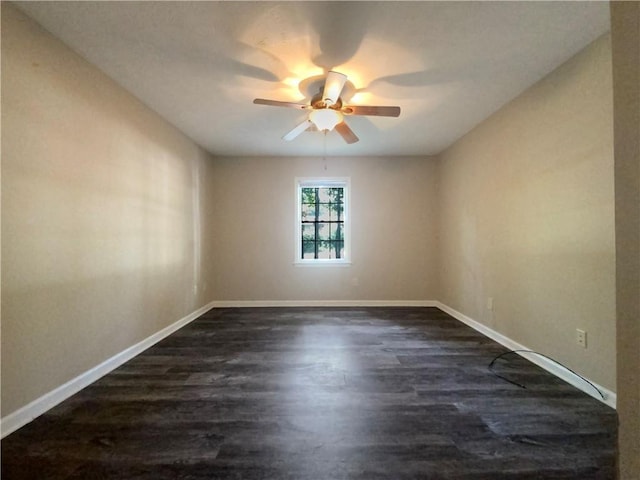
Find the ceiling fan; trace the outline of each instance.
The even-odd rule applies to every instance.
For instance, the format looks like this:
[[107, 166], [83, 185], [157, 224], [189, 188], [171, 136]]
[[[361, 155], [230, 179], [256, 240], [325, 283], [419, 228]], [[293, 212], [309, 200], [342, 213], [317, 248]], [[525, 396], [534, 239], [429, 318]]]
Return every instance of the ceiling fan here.
[[356, 143], [359, 139], [344, 120], [344, 116], [353, 115], [376, 116], [398, 117], [401, 111], [399, 106], [368, 106], [344, 105], [340, 96], [347, 81], [347, 75], [334, 71], [329, 71], [321, 91], [312, 98], [309, 104], [294, 103], [257, 98], [253, 100], [254, 104], [285, 107], [309, 111], [309, 117], [281, 138], [290, 142], [304, 131], [309, 130], [331, 131], [335, 129], [348, 144]]

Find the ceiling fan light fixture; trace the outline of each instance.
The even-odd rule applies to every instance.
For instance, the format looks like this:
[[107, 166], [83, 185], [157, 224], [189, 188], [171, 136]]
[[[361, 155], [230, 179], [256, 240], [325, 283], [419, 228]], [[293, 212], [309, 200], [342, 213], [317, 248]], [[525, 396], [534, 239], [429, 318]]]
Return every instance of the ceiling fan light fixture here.
[[309, 118], [316, 126], [320, 131], [326, 130], [330, 131], [334, 129], [335, 126], [343, 121], [343, 117], [342, 113], [333, 109], [325, 108], [323, 109], [318, 109], [314, 110], [310, 113]]
[[[291, 141], [303, 132], [309, 130], [314, 130], [326, 132], [335, 130], [347, 144], [357, 143], [359, 139], [344, 119], [344, 115], [398, 117], [401, 110], [399, 106], [346, 105], [344, 105], [341, 96], [347, 82], [347, 75], [334, 71], [328, 71], [324, 84], [316, 94], [311, 97], [308, 103], [296, 103], [258, 98], [253, 100], [253, 104], [287, 107], [308, 111], [309, 115], [304, 121], [282, 137], [285, 141]], [[315, 77], [307, 80], [318, 86], [315, 82], [321, 80]], [[349, 98], [353, 98], [353, 93], [348, 92]], [[353, 89], [353, 84], [348, 88]]]

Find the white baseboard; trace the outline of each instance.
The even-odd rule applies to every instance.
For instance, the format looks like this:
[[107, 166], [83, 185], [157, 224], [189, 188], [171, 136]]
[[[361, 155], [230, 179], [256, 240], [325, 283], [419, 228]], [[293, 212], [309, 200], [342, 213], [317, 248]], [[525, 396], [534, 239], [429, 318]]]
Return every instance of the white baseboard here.
[[298, 306], [302, 307], [325, 306], [351, 307], [366, 306], [435, 306], [435, 301], [377, 301], [363, 300], [361, 301], [213, 301], [165, 328], [121, 352], [64, 384], [58, 387], [8, 415], [0, 419], [0, 438], [3, 438], [23, 426], [89, 385], [123, 364], [150, 347], [213, 308], [246, 307], [287, 307]]
[[239, 300], [237, 301], [215, 301], [211, 303], [212, 308], [241, 308], [245, 307], [249, 308], [262, 307], [436, 307], [438, 302], [434, 301], [416, 300], [296, 300], [286, 301], [282, 300], [270, 301], [266, 300], [248, 301]]
[[[617, 397], [616, 393], [588, 379], [604, 396], [604, 399], [595, 391], [591, 385], [578, 377], [565, 368], [547, 358], [534, 354], [523, 352], [518, 352], [518, 354], [552, 374], [611, 407], [616, 409]], [[434, 302], [436, 306], [453, 317], [469, 326], [480, 333], [490, 338], [510, 350], [531, 350], [531, 349], [501, 334], [481, 323], [476, 321], [452, 308], [440, 302]]]
[[[530, 350], [524, 346], [438, 301], [414, 300], [393, 300], [383, 301], [361, 300], [310, 301], [213, 301], [109, 359], [6, 416], [0, 419], [0, 438], [3, 438], [36, 418], [150, 347], [213, 308], [268, 307], [401, 307], [436, 307], [511, 350]], [[603, 400], [591, 386], [561, 366], [542, 356], [520, 353], [521, 356], [588, 394], [601, 401]], [[591, 381], [604, 395], [604, 403], [616, 409], [616, 393], [609, 390]]]
[[206, 305], [132, 346], [128, 348], [89, 370], [6, 416], [0, 420], [0, 438], [3, 438], [23, 426], [89, 385], [123, 364], [150, 347], [213, 308], [214, 301]]

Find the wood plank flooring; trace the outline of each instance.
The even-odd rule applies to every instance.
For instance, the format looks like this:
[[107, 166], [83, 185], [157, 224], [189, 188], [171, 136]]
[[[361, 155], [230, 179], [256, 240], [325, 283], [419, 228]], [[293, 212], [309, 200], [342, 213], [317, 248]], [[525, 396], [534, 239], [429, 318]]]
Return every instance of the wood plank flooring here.
[[313, 479], [394, 479], [519, 479], [615, 479], [616, 412], [516, 355], [508, 355], [495, 364], [497, 372], [526, 386], [525, 390], [492, 375], [486, 366], [505, 349], [435, 308], [242, 308], [214, 309], [2, 441], [2, 479]]

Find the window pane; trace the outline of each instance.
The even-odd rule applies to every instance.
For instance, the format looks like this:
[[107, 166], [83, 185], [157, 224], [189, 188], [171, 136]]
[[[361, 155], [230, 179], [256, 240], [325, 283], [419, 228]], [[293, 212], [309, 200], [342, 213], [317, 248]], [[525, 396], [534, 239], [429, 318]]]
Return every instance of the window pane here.
[[316, 188], [306, 187], [302, 189], [302, 203], [313, 204], [316, 202]]
[[331, 220], [331, 212], [330, 205], [326, 204], [320, 204], [319, 209], [319, 215], [318, 220], [320, 221], [327, 222]]
[[303, 241], [302, 245], [303, 247], [302, 258], [304, 259], [315, 258], [315, 242], [311, 241]]
[[302, 225], [302, 237], [303, 241], [307, 240], [311, 240], [311, 241], [315, 240], [315, 225], [313, 224], [306, 224]]
[[344, 240], [344, 227], [343, 222], [339, 222], [341, 223], [332, 223], [331, 226], [331, 230], [330, 239], [333, 240]]
[[328, 242], [319, 242], [318, 251], [318, 258], [321, 259], [326, 259], [333, 258], [330, 243]]
[[332, 200], [331, 191], [333, 189], [327, 188], [318, 188], [318, 199], [320, 203], [328, 203]]
[[334, 257], [332, 258], [344, 258], [344, 242], [342, 241], [337, 241], [339, 242], [334, 242], [333, 246], [334, 252]]
[[305, 221], [314, 221], [316, 220], [315, 215], [315, 204], [304, 204], [300, 207], [302, 207], [302, 220]]
[[331, 204], [330, 213], [330, 220], [333, 221], [340, 221], [344, 220], [343, 209], [343, 205], [341, 204]]
[[332, 188], [330, 194], [332, 198], [332, 203], [342, 203], [343, 201], [343, 188]]
[[330, 224], [326, 223], [318, 223], [318, 240], [329, 240], [330, 238]]

